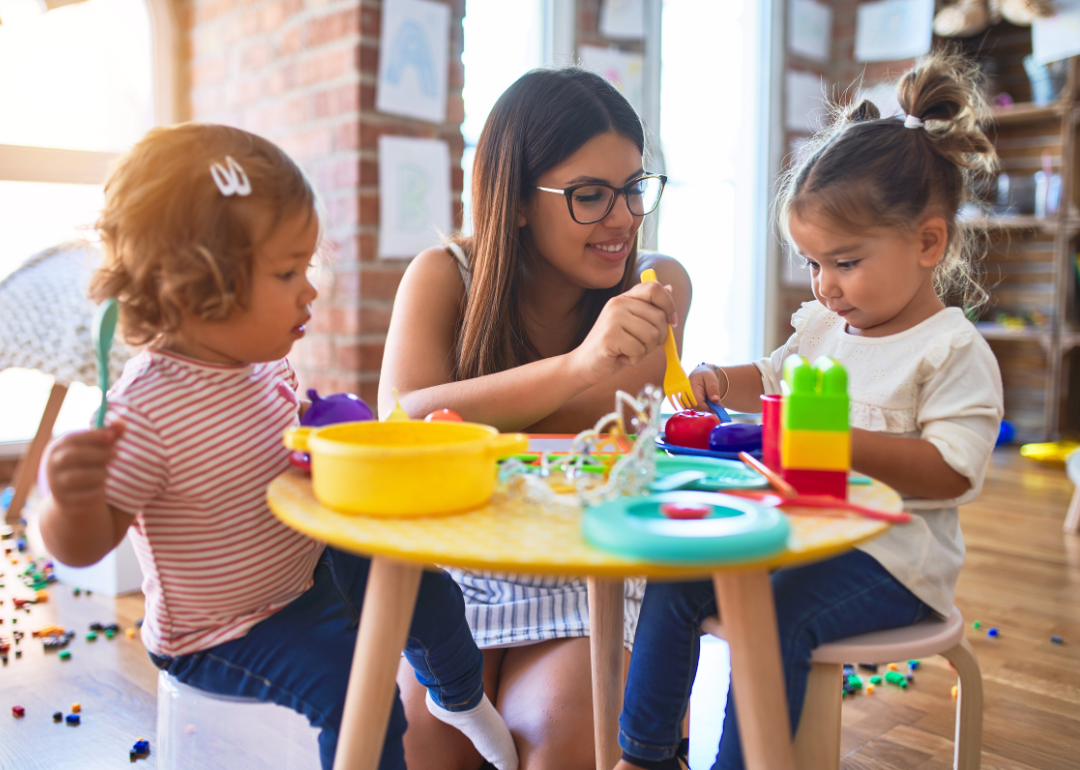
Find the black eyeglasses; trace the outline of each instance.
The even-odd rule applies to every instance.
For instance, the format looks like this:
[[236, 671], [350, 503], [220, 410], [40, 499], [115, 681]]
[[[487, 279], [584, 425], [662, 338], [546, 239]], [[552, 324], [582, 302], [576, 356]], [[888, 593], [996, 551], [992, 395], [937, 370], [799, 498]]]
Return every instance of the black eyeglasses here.
[[667, 178], [664, 174], [648, 174], [637, 178], [621, 188], [601, 183], [585, 183], [562, 189], [539, 187], [535, 189], [547, 192], [565, 195], [571, 217], [579, 224], [593, 224], [601, 221], [609, 215], [619, 195], [625, 195], [627, 206], [631, 214], [638, 216], [644, 216], [655, 210], [660, 200]]

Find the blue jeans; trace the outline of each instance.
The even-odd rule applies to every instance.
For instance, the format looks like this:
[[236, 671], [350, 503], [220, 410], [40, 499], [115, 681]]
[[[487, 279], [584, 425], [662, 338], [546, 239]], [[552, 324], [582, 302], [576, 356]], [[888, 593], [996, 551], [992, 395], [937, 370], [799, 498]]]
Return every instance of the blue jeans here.
[[[823, 562], [775, 572], [771, 577], [775, 598], [783, 668], [792, 735], [799, 724], [813, 649], [826, 643], [863, 633], [917, 623], [932, 610], [895, 579], [876, 560], [858, 550]], [[620, 745], [627, 760], [646, 767], [679, 768], [675, 756], [682, 739], [681, 729], [698, 663], [702, 620], [718, 612], [712, 581], [684, 583], [648, 583], [643, 599], [620, 722]], [[744, 765], [731, 688], [729, 690], [719, 754], [713, 770], [741, 770]]]
[[[314, 571], [314, 585], [297, 599], [251, 628], [245, 636], [201, 651], [172, 658], [150, 655], [156, 664], [185, 684], [212, 693], [253, 698], [286, 706], [304, 714], [321, 731], [318, 739], [323, 770], [332, 769], [370, 563], [368, 559], [327, 548]], [[483, 696], [483, 659], [465, 619], [462, 593], [446, 573], [424, 571], [404, 653], [419, 679], [439, 705], [452, 712], [475, 708]], [[379, 766], [379, 770], [405, 770], [402, 738], [407, 725], [400, 697], [395, 697]]]

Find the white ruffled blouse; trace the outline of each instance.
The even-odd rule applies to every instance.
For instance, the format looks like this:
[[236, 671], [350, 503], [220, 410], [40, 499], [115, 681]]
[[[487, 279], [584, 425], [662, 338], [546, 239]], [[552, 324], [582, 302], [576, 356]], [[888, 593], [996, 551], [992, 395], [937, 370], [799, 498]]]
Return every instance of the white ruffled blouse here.
[[859, 547], [938, 613], [947, 616], [952, 608], [955, 585], [965, 555], [957, 507], [978, 497], [1004, 411], [1000, 370], [989, 346], [959, 308], [947, 308], [905, 332], [873, 339], [849, 334], [844, 320], [815, 301], [806, 303], [791, 317], [795, 333], [772, 355], [757, 362], [766, 394], [779, 393], [783, 361], [794, 352], [812, 361], [825, 354], [839, 361], [848, 370], [851, 426], [901, 437], [921, 438], [934, 444], [951, 467], [970, 480], [971, 489], [952, 501], [905, 497], [905, 508], [914, 514], [912, 523], [893, 527], [884, 535]]

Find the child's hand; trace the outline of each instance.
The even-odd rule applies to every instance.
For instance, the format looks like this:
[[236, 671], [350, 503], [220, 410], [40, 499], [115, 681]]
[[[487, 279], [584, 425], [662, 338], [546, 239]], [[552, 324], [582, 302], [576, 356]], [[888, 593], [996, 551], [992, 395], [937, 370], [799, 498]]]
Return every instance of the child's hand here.
[[720, 403], [721, 395], [719, 381], [715, 370], [710, 364], [702, 363], [689, 374], [689, 378], [695, 399], [699, 402], [703, 402], [706, 398], [713, 403]]
[[575, 372], [590, 385], [594, 385], [628, 367], [636, 366], [666, 341], [669, 323], [675, 325], [678, 321], [675, 305], [670, 293], [670, 287], [664, 287], [655, 281], [636, 285], [626, 292], [611, 299], [606, 303], [591, 331], [583, 343], [570, 354]]
[[106, 504], [105, 493], [106, 467], [115, 454], [115, 445], [126, 429], [122, 421], [118, 421], [100, 430], [83, 430], [64, 435], [54, 443], [48, 454], [46, 462], [46, 475], [52, 497], [59, 508], [64, 511], [79, 510], [99, 510]]

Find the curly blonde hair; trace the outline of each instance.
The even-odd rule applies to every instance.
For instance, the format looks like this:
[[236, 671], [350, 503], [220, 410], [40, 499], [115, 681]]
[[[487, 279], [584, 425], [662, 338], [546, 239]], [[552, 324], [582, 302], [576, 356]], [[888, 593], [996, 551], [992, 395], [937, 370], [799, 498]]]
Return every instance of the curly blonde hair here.
[[[228, 126], [188, 123], [153, 129], [117, 162], [105, 185], [105, 204], [96, 226], [103, 242], [104, 259], [91, 280], [90, 295], [96, 302], [112, 296], [119, 300], [121, 329], [128, 344], [143, 345], [178, 328], [184, 311], [209, 321], [225, 320], [233, 310], [248, 305], [254, 251], [282, 220], [298, 214], [317, 216], [317, 199], [313, 187], [300, 167], [274, 143], [248, 132]], [[224, 196], [211, 175], [211, 164], [224, 162], [226, 157], [236, 160], [250, 181], [251, 194]]]
[[995, 173], [998, 161], [994, 147], [978, 123], [987, 113], [979, 85], [978, 67], [956, 54], [936, 53], [904, 75], [896, 92], [903, 112], [924, 122], [923, 128], [906, 129], [904, 117], [881, 118], [876, 106], [865, 100], [847, 113], [834, 104], [832, 124], [815, 136], [802, 161], [783, 176], [777, 209], [781, 231], [790, 242], [788, 225], [791, 214], [802, 216], [811, 210], [852, 231], [885, 226], [907, 231], [930, 213], [940, 215], [948, 225], [947, 249], [934, 271], [934, 285], [939, 296], [958, 295], [965, 308], [974, 308], [986, 302], [986, 293], [979, 284], [977, 265], [982, 249], [982, 237], [972, 228], [962, 228], [957, 218], [962, 204], [975, 201], [973, 184], [978, 177]]

